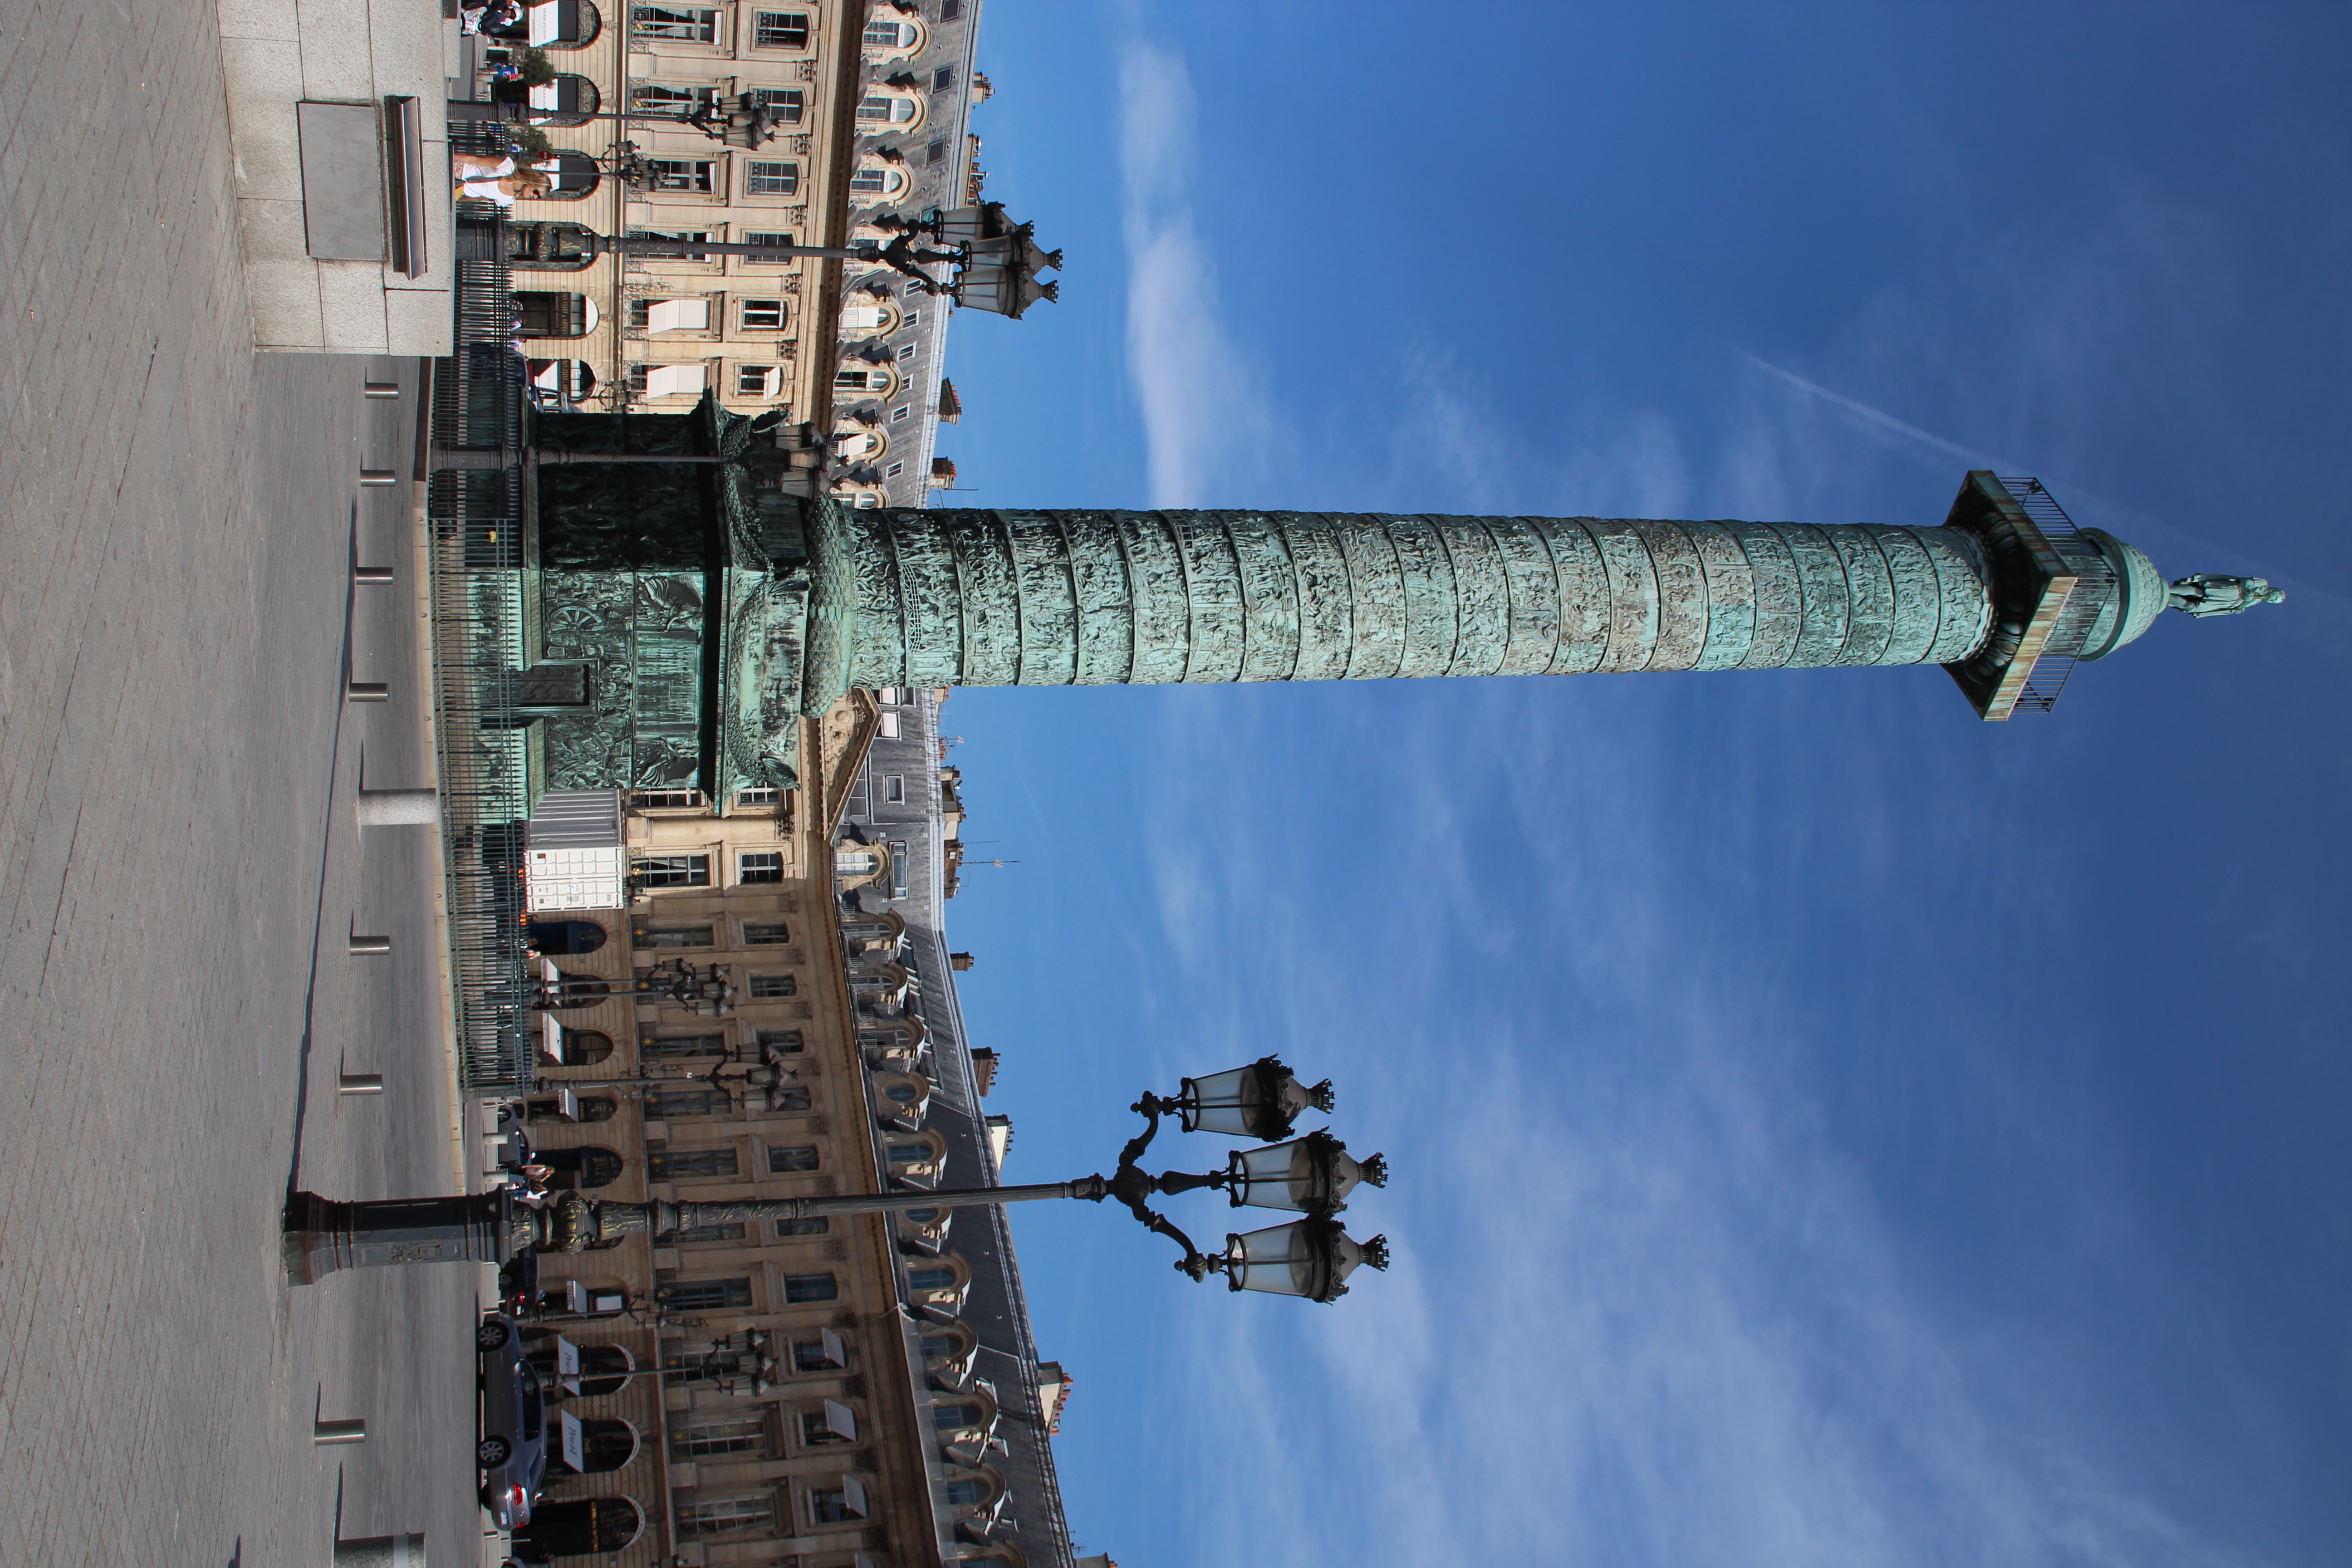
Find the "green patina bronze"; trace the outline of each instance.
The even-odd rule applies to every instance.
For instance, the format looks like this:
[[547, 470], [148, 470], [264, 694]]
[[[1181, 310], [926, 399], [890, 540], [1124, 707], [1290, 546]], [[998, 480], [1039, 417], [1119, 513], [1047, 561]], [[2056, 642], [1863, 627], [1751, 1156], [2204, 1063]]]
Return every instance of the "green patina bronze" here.
[[[2136, 639], [2167, 605], [2208, 616], [2283, 597], [2259, 579], [2191, 577], [2168, 586], [2142, 552], [2096, 530], [2076, 530], [2035, 482], [1972, 473], [1943, 526], [1232, 511], [864, 510], [787, 496], [747, 465], [541, 466], [527, 517], [539, 667], [519, 674], [529, 689], [572, 693], [572, 706], [535, 710], [551, 787], [701, 788], [716, 795], [795, 784], [801, 719], [824, 713], [853, 685], [1074, 685], [1652, 672], [1940, 663], [1988, 719], [2052, 703], [2067, 669]], [[687, 416], [554, 416], [540, 421], [540, 443], [577, 452], [756, 456], [773, 425], [706, 405]], [[569, 666], [586, 667], [585, 688], [556, 679]]]

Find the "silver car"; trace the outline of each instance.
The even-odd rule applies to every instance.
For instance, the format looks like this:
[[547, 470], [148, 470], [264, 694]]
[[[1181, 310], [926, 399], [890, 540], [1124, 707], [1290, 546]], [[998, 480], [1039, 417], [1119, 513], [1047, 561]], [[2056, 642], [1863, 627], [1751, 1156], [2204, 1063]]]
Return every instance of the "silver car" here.
[[481, 1400], [476, 1458], [484, 1477], [480, 1496], [499, 1529], [510, 1530], [528, 1524], [544, 1479], [546, 1461], [544, 1391], [538, 1373], [525, 1359], [518, 1328], [512, 1320], [501, 1315], [483, 1319], [477, 1331]]

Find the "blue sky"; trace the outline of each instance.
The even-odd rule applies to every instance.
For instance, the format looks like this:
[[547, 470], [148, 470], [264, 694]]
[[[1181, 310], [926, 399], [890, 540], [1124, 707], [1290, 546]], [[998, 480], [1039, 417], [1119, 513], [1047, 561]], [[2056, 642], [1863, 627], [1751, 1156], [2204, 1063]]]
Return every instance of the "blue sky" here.
[[[1210, 505], [1939, 522], [1969, 467], [2039, 474], [2075, 516], [2143, 545], [2168, 573], [2258, 571], [2288, 586], [2286, 606], [2227, 623], [2168, 622], [2073, 682], [2056, 715], [1983, 726], [1937, 670], [958, 694], [946, 711], [980, 841], [950, 929], [981, 961], [961, 985], [975, 1037], [1003, 1052], [1015, 1181], [1107, 1166], [1137, 1091], [1273, 1051], [1339, 1086], [1334, 1130], [1396, 1171], [1349, 1216], [1392, 1237], [1397, 1264], [1330, 1308], [1231, 1296], [1170, 1273], [1173, 1249], [1110, 1212], [1035, 1205], [1014, 1216], [1042, 1342], [1077, 1380], [1056, 1452], [1076, 1533], [1130, 1568], [1201, 1564], [2294, 1564], [2339, 1562], [2352, 1530], [2347, 913], [2347, 345], [2352, 345], [2352, 12], [2243, 5], [1717, 6], [988, 4], [981, 48], [989, 190], [1069, 254], [1063, 300], [1018, 323], [960, 317], [948, 366], [971, 413], [941, 440], [982, 505]], [[1201, 1194], [1167, 1205], [1197, 1235], [1221, 1237], [1232, 1212]], [[1164, 1138], [1169, 1166], [1213, 1167], [1226, 1142]]]

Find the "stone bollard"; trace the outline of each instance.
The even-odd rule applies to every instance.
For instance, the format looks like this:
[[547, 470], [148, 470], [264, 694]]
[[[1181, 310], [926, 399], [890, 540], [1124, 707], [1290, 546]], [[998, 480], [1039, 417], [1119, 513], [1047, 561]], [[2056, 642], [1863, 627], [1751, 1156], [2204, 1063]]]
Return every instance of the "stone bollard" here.
[[338, 1072], [338, 1093], [346, 1096], [375, 1096], [383, 1094], [384, 1082], [383, 1074]]
[[440, 807], [437, 788], [429, 787], [406, 789], [360, 789], [357, 798], [358, 822], [362, 828], [398, 826], [429, 826], [439, 822]]
[[361, 585], [391, 585], [394, 581], [394, 570], [390, 567], [376, 567], [358, 566], [353, 569], [352, 577], [355, 584]]
[[320, 1446], [354, 1444], [363, 1442], [366, 1436], [365, 1421], [362, 1417], [339, 1420], [318, 1419], [314, 1421], [314, 1444]]
[[426, 1568], [425, 1538], [422, 1532], [336, 1541], [332, 1559], [333, 1568]]
[[365, 935], [354, 932], [349, 936], [349, 952], [354, 955], [387, 955], [393, 947], [391, 935]]
[[398, 399], [402, 394], [400, 384], [395, 381], [367, 380], [363, 384], [363, 396], [373, 399]]
[[377, 488], [391, 487], [398, 482], [397, 471], [391, 468], [362, 468], [360, 471], [360, 485], [364, 488]]
[[387, 683], [352, 680], [347, 684], [347, 699], [353, 702], [383, 702], [389, 700], [390, 690]]

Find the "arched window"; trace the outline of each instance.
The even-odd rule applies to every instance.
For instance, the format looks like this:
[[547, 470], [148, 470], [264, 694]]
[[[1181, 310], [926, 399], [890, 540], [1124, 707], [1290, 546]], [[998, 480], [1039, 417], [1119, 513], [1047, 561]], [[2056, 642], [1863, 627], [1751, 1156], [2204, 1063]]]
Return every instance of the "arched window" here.
[[877, 92], [861, 100], [856, 117], [866, 125], [903, 125], [914, 120], [918, 107], [914, 100], [906, 97]]
[[934, 1429], [942, 1431], [977, 1429], [984, 1423], [984, 1413], [978, 1405], [942, 1404], [933, 1406]]
[[913, 43], [917, 36], [917, 28], [911, 23], [885, 19], [868, 22], [862, 39], [866, 47], [900, 48]]
[[[576, 1121], [590, 1122], [613, 1119], [616, 1111], [616, 1101], [609, 1096], [581, 1097], [574, 1101], [578, 1111]], [[563, 1122], [576, 1119], [564, 1116], [561, 1100], [535, 1100], [529, 1102], [527, 1120], [532, 1122]]]
[[593, 953], [604, 945], [609, 934], [603, 925], [594, 921], [531, 921], [526, 929], [528, 944], [545, 955], [573, 955]]
[[929, 1144], [920, 1142], [896, 1142], [887, 1145], [888, 1160], [893, 1163], [917, 1163], [929, 1160], [934, 1153]]
[[635, 1458], [640, 1445], [637, 1431], [628, 1421], [615, 1418], [598, 1418], [582, 1420], [583, 1473], [595, 1474], [616, 1470]]
[[920, 1089], [912, 1083], [902, 1081], [890, 1083], [884, 1090], [885, 1097], [895, 1103], [902, 1105], [911, 1105], [923, 1098]]
[[542, 339], [573, 339], [586, 336], [598, 324], [599, 315], [593, 302], [580, 293], [525, 289], [511, 295], [517, 321], [515, 331], [522, 337]]
[[567, 127], [585, 123], [595, 116], [601, 106], [598, 89], [587, 77], [567, 72], [559, 74], [551, 83], [527, 89], [528, 122], [540, 126]]
[[990, 1496], [991, 1489], [984, 1481], [970, 1479], [958, 1479], [948, 1482], [945, 1489], [946, 1498], [951, 1506], [965, 1507], [980, 1507], [993, 1500]]
[[542, 1502], [533, 1509], [530, 1523], [512, 1535], [513, 1555], [525, 1563], [547, 1563], [558, 1558], [620, 1552], [634, 1542], [643, 1529], [643, 1516], [635, 1502], [625, 1498], [596, 1498]]
[[597, 1005], [610, 994], [610, 983], [603, 977], [560, 973], [559, 979], [549, 1005], [557, 1010], [567, 1010]]
[[634, 1358], [627, 1350], [620, 1346], [600, 1345], [580, 1347], [581, 1393], [583, 1397], [610, 1395], [625, 1386], [627, 1373], [634, 1370]]
[[953, 1290], [957, 1286], [956, 1271], [947, 1267], [923, 1267], [910, 1269], [908, 1275], [909, 1289], [919, 1292], [931, 1292]]
[[611, 1055], [614, 1047], [611, 1037], [600, 1031], [566, 1028], [561, 1030], [562, 1059], [565, 1065], [584, 1065], [602, 1061]]
[[625, 1166], [621, 1156], [614, 1151], [598, 1146], [581, 1146], [561, 1149], [542, 1149], [535, 1151], [535, 1161], [551, 1170], [551, 1186], [559, 1189], [593, 1189], [609, 1184], [619, 1177]]
[[528, 370], [534, 393], [541, 406], [583, 402], [592, 395], [598, 382], [593, 368], [586, 362], [575, 359], [557, 360], [534, 359], [528, 362]]
[[594, 191], [601, 181], [601, 170], [593, 155], [565, 150], [532, 165], [549, 174], [553, 182], [552, 189], [524, 199], [543, 200], [575, 200], [583, 198]]
[[905, 174], [898, 169], [881, 164], [866, 164], [857, 169], [850, 184], [850, 190], [856, 194], [888, 195], [903, 190], [907, 182]]

